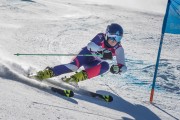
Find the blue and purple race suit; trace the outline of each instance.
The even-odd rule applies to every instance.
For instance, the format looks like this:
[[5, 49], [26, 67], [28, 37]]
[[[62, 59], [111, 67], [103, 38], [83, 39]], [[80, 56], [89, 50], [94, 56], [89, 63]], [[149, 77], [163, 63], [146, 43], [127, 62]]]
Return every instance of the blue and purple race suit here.
[[[71, 72], [75, 72], [76, 71], [82, 66], [83, 66], [87, 74], [89, 79], [102, 74], [108, 71], [109, 69], [109, 63], [97, 56], [76, 56], [71, 63], [65, 64], [60, 65], [56, 66], [53, 68], [52, 69], [55, 75], [56, 76], [67, 73]], [[96, 35], [86, 47], [82, 48], [82, 49], [79, 53], [80, 55], [85, 54], [93, 54], [99, 51], [106, 49], [110, 50], [112, 52], [113, 56], [116, 56], [117, 65], [120, 67], [124, 66], [125, 67], [126, 67], [125, 62], [124, 51], [123, 47], [119, 44], [118, 44], [112, 48], [108, 48], [104, 43], [105, 39], [105, 35], [102, 33], [100, 33]]]

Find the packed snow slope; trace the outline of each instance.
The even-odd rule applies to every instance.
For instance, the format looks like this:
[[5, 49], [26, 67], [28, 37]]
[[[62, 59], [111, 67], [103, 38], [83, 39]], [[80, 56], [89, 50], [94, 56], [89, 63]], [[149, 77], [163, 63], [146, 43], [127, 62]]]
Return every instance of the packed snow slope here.
[[[179, 55], [180, 51], [180, 36], [166, 34], [164, 41], [156, 84], [154, 100], [154, 104], [149, 104], [149, 97], [154, 71], [163, 19], [163, 14], [154, 12], [145, 12], [138, 10], [128, 8], [115, 4], [111, 4], [94, 1], [74, 0], [1, 0], [0, 3], [0, 119], [5, 120], [56, 120], [60, 119], [65, 120], [110, 120], [114, 119], [121, 120], [178, 120], [180, 117], [180, 59]], [[47, 85], [34, 80], [27, 79], [26, 74], [31, 70], [37, 71], [43, 69], [48, 66], [53, 67], [53, 66], [70, 62], [73, 57], [67, 56], [15, 56], [16, 53], [62, 53], [67, 54], [72, 53], [77, 54], [97, 33], [105, 31], [106, 26], [111, 23], [118, 23], [122, 25], [124, 29], [124, 35], [122, 40], [122, 44], [125, 50], [126, 62], [128, 70], [125, 74], [119, 75], [115, 75], [108, 73], [104, 75], [85, 81], [79, 83], [79, 87], [104, 94], [109, 94], [114, 97], [114, 101], [110, 103], [103, 102], [83, 95], [75, 94], [74, 98], [66, 98], [53, 93], [45, 89]], [[52, 79], [57, 82], [63, 75]], [[115, 64], [115, 61], [111, 63], [109, 64]]]

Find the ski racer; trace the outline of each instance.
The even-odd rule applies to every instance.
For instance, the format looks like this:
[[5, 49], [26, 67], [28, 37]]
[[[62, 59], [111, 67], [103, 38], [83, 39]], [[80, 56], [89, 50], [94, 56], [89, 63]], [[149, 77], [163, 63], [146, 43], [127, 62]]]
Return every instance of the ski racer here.
[[[87, 45], [86, 47], [82, 48], [82, 49], [79, 53], [79, 55], [93, 55], [91, 56], [79, 56], [77, 55], [71, 62], [67, 64], [63, 64], [52, 67], [53, 68], [48, 67], [44, 70], [37, 72], [36, 78], [40, 80], [43, 80], [49, 78], [55, 77], [66, 73], [74, 72], [76, 73], [63, 81], [67, 82], [73, 82], [77, 83], [81, 81], [93, 78], [106, 72], [107, 72], [109, 69], [112, 74], [120, 74], [126, 72], [127, 68], [125, 64], [125, 61], [124, 50], [121, 44], [121, 40], [123, 36], [123, 29], [119, 24], [113, 23], [112, 24], [107, 26], [105, 35], [104, 33], [100, 33], [95, 36]], [[115, 65], [109, 66], [109, 63], [105, 60], [112, 60], [113, 56], [117, 56], [116, 57], [117, 64]], [[85, 69], [79, 72], [76, 72], [81, 66]], [[100, 55], [102, 56], [97, 56]]]

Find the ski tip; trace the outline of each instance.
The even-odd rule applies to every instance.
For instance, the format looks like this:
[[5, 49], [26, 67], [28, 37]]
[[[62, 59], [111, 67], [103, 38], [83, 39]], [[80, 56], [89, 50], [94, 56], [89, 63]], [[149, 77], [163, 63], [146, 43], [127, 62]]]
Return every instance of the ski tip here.
[[67, 98], [68, 97], [73, 97], [74, 96], [74, 92], [71, 90], [64, 90], [64, 92]]
[[113, 101], [113, 97], [109, 95], [104, 95], [106, 96], [103, 96], [105, 101], [108, 102], [112, 102]]
[[73, 97], [74, 96], [74, 92], [72, 91], [70, 91], [69, 97]]
[[111, 96], [109, 96], [109, 98], [108, 102], [112, 102], [113, 101], [113, 97]]

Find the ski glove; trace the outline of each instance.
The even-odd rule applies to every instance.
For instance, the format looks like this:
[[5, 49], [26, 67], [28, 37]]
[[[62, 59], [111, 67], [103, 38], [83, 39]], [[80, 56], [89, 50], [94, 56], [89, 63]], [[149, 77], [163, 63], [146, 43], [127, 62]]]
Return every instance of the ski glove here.
[[110, 61], [113, 57], [112, 52], [106, 49], [102, 50], [104, 51], [100, 51], [97, 53], [102, 55], [102, 59], [107, 60], [109, 59]]
[[112, 65], [110, 69], [110, 72], [114, 74], [117, 74], [121, 72], [119, 66], [117, 65]]

